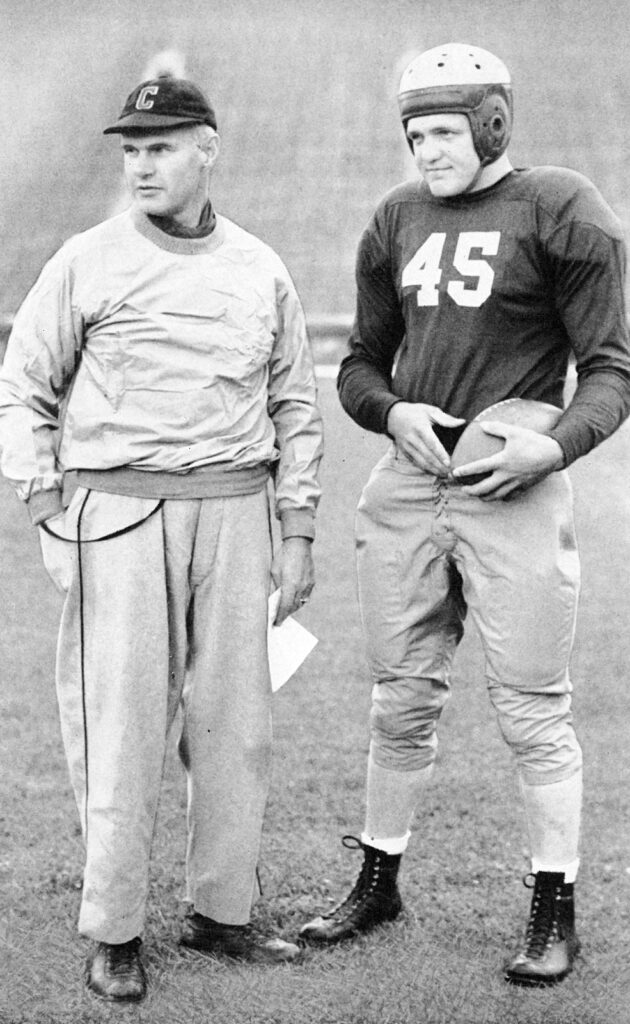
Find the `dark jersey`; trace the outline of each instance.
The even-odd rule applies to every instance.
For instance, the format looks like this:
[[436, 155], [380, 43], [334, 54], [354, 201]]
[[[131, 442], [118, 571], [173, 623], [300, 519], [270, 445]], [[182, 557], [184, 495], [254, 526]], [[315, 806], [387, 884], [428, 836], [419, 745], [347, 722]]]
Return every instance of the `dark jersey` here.
[[563, 168], [543, 167], [512, 171], [490, 188], [448, 199], [435, 198], [423, 182], [406, 183], [392, 190], [379, 205], [361, 240], [357, 260], [357, 311], [350, 341], [350, 353], [342, 362], [339, 378], [340, 397], [346, 410], [362, 427], [385, 433], [388, 410], [398, 400], [427, 403], [468, 421], [491, 404], [512, 397], [536, 399], [561, 406], [570, 353], [574, 352], [579, 380], [574, 398], [552, 433], [563, 449], [567, 465], [613, 432], [630, 411], [630, 351], [624, 299], [625, 253], [620, 223], [592, 184], [584, 176]]

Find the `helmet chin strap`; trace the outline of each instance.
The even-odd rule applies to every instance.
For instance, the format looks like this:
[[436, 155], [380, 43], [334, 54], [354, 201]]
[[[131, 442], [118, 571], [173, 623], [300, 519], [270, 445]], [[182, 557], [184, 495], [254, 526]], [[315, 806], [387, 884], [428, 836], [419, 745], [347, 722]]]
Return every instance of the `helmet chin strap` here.
[[[465, 194], [485, 188], [489, 187], [499, 181], [512, 170], [512, 166], [506, 154], [502, 154], [494, 160], [486, 162], [482, 161], [478, 169], [470, 183], [460, 194]], [[487, 179], [480, 185], [481, 180], [485, 175], [488, 170]]]
[[466, 194], [477, 190], [477, 186], [482, 176], [484, 170], [484, 166], [483, 162], [480, 162], [479, 166], [474, 176], [471, 181], [465, 189], [463, 189], [461, 194]]

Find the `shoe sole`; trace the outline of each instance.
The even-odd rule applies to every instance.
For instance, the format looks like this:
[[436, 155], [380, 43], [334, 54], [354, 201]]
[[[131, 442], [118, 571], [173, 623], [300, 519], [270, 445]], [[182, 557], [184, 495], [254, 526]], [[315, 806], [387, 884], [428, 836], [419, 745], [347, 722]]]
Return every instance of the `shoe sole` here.
[[504, 980], [509, 984], [521, 987], [538, 988], [549, 987], [557, 984], [563, 980], [571, 973], [570, 969], [560, 974], [549, 977], [536, 976], [536, 977], [512, 975], [505, 973]]
[[145, 991], [136, 995], [121, 996], [117, 995], [109, 994], [102, 992], [87, 981], [86, 986], [89, 993], [94, 996], [103, 1001], [111, 1003], [138, 1003], [145, 999], [147, 992]]
[[192, 941], [188, 941], [182, 937], [178, 940], [180, 947], [207, 956], [222, 960], [229, 960], [235, 963], [242, 963], [256, 965], [271, 966], [288, 963], [294, 963], [302, 958], [303, 951], [301, 946], [298, 946], [298, 953], [290, 957], [283, 957], [275, 958], [262, 953], [252, 955], [233, 953], [218, 945], [204, 944], [203, 939], [199, 945]]
[[362, 929], [358, 929], [350, 933], [341, 935], [334, 937], [320, 937], [316, 935], [311, 936], [307, 934], [300, 933], [298, 939], [298, 944], [306, 946], [331, 946], [346, 942], [352, 942], [364, 935], [368, 935], [382, 927], [391, 924], [401, 916], [404, 908], [402, 907], [393, 916], [377, 922], [369, 927]]
[[523, 975], [506, 971], [504, 975], [504, 979], [507, 983], [523, 987], [543, 987], [555, 985], [562, 981], [572, 972], [574, 966], [572, 963], [567, 969], [558, 974], [549, 976]]

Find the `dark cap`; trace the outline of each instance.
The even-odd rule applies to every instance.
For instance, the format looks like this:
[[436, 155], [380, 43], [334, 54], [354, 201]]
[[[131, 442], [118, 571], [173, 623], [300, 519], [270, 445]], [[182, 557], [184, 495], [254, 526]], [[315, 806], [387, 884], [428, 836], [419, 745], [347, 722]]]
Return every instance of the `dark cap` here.
[[117, 133], [138, 130], [159, 130], [189, 124], [206, 124], [217, 129], [215, 113], [201, 90], [191, 82], [184, 79], [165, 76], [148, 80], [137, 86], [127, 99], [118, 121], [104, 130], [104, 134]]

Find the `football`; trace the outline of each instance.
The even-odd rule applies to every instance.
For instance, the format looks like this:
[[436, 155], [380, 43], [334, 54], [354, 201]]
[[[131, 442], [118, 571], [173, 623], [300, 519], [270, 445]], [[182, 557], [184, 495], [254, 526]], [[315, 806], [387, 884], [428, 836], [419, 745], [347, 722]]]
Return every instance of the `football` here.
[[[555, 426], [562, 414], [562, 410], [550, 404], [533, 400], [514, 398], [499, 402], [483, 410], [466, 427], [456, 445], [451, 460], [452, 470], [497, 453], [504, 445], [504, 439], [487, 433], [483, 430], [482, 423], [490, 421], [494, 421], [526, 428], [541, 433], [546, 433]], [[458, 481], [465, 485], [472, 485], [481, 481], [491, 474], [486, 472], [458, 477]]]

